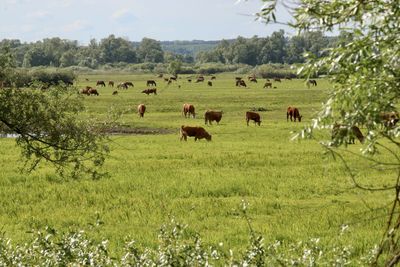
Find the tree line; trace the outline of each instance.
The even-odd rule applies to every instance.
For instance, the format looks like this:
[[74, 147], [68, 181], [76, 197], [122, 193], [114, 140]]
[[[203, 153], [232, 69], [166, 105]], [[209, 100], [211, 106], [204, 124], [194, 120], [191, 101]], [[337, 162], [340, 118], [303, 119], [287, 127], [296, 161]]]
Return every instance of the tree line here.
[[86, 45], [81, 45], [75, 40], [67, 40], [56, 37], [30, 43], [24, 43], [17, 39], [5, 39], [0, 42], [0, 48], [8, 47], [13, 55], [17, 66], [26, 68], [38, 66], [66, 67], [73, 66], [96, 68], [101, 65], [117, 63], [170, 63], [176, 61], [184, 63], [203, 63], [214, 62], [230, 64], [247, 64], [252, 66], [270, 63], [304, 63], [304, 53], [309, 52], [318, 57], [322, 56], [324, 49], [334, 46], [342, 37], [326, 37], [320, 32], [307, 32], [297, 36], [290, 37], [286, 36], [284, 31], [280, 30], [267, 37], [261, 37], [255, 36], [251, 38], [240, 37], [230, 40], [212, 41], [206, 45], [207, 41], [162, 42], [148, 38], [143, 38], [141, 42], [132, 42], [126, 39], [112, 35], [100, 40], [93, 39]]

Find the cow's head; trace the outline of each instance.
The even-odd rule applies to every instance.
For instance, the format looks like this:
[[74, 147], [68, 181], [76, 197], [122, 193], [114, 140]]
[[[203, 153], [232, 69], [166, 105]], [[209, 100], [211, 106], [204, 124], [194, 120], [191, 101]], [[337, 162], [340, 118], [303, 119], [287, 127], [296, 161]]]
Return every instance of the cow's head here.
[[299, 121], [300, 122], [301, 122], [302, 116], [301, 114], [298, 119]]
[[207, 136], [206, 134], [205, 138], [207, 141], [211, 141], [212, 137], [211, 135], [207, 133]]
[[261, 121], [261, 120], [260, 120], [257, 122], [260, 127]]

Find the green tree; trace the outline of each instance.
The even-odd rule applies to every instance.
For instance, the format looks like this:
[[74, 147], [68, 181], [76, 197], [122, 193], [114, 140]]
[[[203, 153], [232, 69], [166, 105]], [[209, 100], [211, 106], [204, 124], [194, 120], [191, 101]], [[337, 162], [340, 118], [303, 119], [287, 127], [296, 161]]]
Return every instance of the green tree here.
[[[95, 122], [80, 119], [80, 114], [84, 109], [83, 102], [76, 94], [75, 90], [71, 91], [68, 87], [60, 86], [45, 91], [41, 90], [27, 89], [3, 88], [0, 92], [0, 130], [3, 132], [17, 134], [16, 143], [20, 147], [25, 160], [25, 166], [28, 171], [34, 170], [43, 161], [53, 164], [60, 174], [67, 174], [77, 177], [83, 172], [90, 173], [94, 179], [100, 175], [97, 167], [102, 165], [108, 150], [107, 146], [102, 143], [106, 138], [104, 132], [96, 126]], [[0, 55], [0, 77], [5, 80], [12, 80], [16, 73], [14, 60], [9, 51], [5, 50]]]
[[182, 61], [175, 60], [171, 62], [170, 63], [168, 67], [168, 72], [173, 75], [177, 75], [180, 71], [182, 67]]
[[[339, 41], [336, 46], [325, 51], [319, 58], [313, 53], [308, 53], [306, 63], [300, 71], [304, 74], [309, 76], [317, 73], [321, 68], [326, 69], [333, 86], [333, 90], [318, 116], [314, 119], [312, 125], [302, 132], [301, 136], [311, 136], [314, 130], [327, 128], [331, 129], [335, 122], [339, 122], [348, 129], [342, 133], [336, 136], [332, 142], [326, 142], [326, 148], [348, 165], [340, 150], [334, 149], [336, 145], [344, 144], [353, 126], [363, 126], [362, 130], [366, 134], [364, 148], [359, 156], [371, 163], [371, 167], [377, 167], [384, 171], [391, 171], [394, 175], [392, 181], [378, 181], [377, 187], [360, 183], [350, 171], [350, 174], [356, 187], [366, 190], [374, 191], [381, 190], [390, 190], [394, 192], [393, 201], [385, 234], [376, 256], [375, 265], [395, 266], [400, 262], [400, 143], [398, 139], [400, 135], [400, 124], [394, 125], [397, 119], [393, 118], [392, 123], [383, 123], [382, 118], [383, 112], [392, 112], [396, 114], [399, 106], [400, 92], [400, 45], [399, 41], [400, 31], [400, 4], [399, 0], [374, 1], [350, 0], [346, 1], [336, 0], [329, 1], [309, 0], [301, 0], [293, 11], [295, 21], [290, 24], [300, 32], [318, 31], [323, 33], [332, 31], [338, 27], [344, 31], [343, 35], [348, 42]], [[278, 0], [264, 0], [265, 4], [259, 15], [267, 21], [276, 21], [275, 10]], [[381, 157], [377, 157], [377, 152], [390, 156], [390, 161], [383, 161]]]
[[138, 56], [141, 62], [161, 63], [164, 62], [164, 53], [161, 46], [160, 42], [157, 41], [153, 39], [147, 38], [143, 38], [137, 50]]

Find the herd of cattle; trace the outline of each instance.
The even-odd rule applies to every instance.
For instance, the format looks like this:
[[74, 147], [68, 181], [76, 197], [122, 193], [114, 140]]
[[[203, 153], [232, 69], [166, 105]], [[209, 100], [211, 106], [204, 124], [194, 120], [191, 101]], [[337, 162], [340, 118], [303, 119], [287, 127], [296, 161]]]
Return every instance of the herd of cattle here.
[[[362, 144], [365, 138], [359, 128], [356, 126], [349, 127], [345, 125], [335, 123], [332, 130], [332, 138], [349, 136], [349, 143], [354, 143], [356, 137]], [[180, 140], [187, 140], [187, 137], [194, 137], [195, 141], [199, 139], [204, 139], [211, 141], [212, 136], [202, 127], [185, 126], [183, 124], [180, 129]], [[393, 127], [400, 119], [399, 112], [381, 112], [380, 116], [382, 123], [385, 127]], [[205, 123], [211, 125], [213, 120], [219, 124], [222, 118], [223, 111], [207, 110], [204, 115]], [[287, 121], [295, 121], [301, 122], [302, 116], [300, 113], [298, 108], [289, 106], [286, 111]], [[245, 114], [246, 123], [249, 127], [249, 121], [253, 121], [255, 125], [261, 125], [261, 117], [259, 113], [252, 111], [247, 111]], [[182, 109], [182, 115], [186, 118], [195, 117], [196, 115], [194, 105], [185, 103]], [[99, 92], [94, 87], [87, 86], [79, 91], [81, 94], [92, 95], [99, 95]], [[134, 86], [132, 82], [122, 82], [117, 85], [117, 89], [127, 89]], [[147, 107], [143, 104], [138, 104], [137, 111], [140, 117], [143, 118]], [[246, 82], [240, 77], [235, 77], [236, 87], [247, 87]], [[157, 95], [157, 88], [149, 88], [142, 91], [142, 93], [148, 94], [153, 94]], [[168, 78], [164, 78], [164, 80], [168, 85], [177, 80], [177, 76], [172, 76]], [[146, 84], [147, 87], [157, 86], [156, 81], [147, 79]], [[317, 81], [309, 79], [306, 83], [307, 87], [312, 86], [317, 86]], [[267, 78], [263, 88], [272, 88], [272, 82]], [[257, 83], [257, 78], [253, 75], [248, 77], [248, 82]], [[198, 76], [195, 83], [203, 82], [205, 81], [204, 76]], [[103, 81], [97, 81], [96, 86], [106, 87], [106, 83]], [[207, 82], [207, 86], [212, 86], [212, 80], [216, 80], [216, 76], [211, 76], [211, 80]], [[109, 81], [107, 86], [114, 87], [114, 81]], [[281, 82], [281, 78], [274, 78], [273, 82]], [[111, 94], [117, 95], [119, 91], [115, 91]], [[192, 83], [192, 79], [188, 78], [187, 81]], [[160, 75], [157, 77], [161, 78], [164, 76]]]

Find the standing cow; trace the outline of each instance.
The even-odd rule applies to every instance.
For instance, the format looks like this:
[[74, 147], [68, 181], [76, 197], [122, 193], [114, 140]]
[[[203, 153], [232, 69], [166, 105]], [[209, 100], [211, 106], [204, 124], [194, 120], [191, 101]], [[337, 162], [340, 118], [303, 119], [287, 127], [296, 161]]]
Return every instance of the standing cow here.
[[146, 111], [146, 106], [143, 104], [139, 104], [137, 108], [139, 116], [142, 117], [144, 117], [145, 109]]
[[246, 114], [246, 118], [247, 126], [249, 126], [249, 121], [251, 120], [255, 121], [254, 122], [256, 126], [256, 122], [260, 127], [261, 121], [259, 113], [254, 112], [250, 111], [247, 111]]
[[269, 88], [267, 87], [272, 88], [272, 83], [270, 82], [266, 82], [263, 87], [264, 88]]
[[108, 86], [114, 87], [114, 81], [109, 81], [108, 84]]
[[186, 119], [187, 115], [188, 115], [189, 119], [190, 117], [191, 113], [194, 119], [195, 117], [195, 107], [191, 104], [187, 104], [186, 102], [183, 106], [182, 114], [183, 113]]
[[335, 123], [332, 129], [332, 140], [333, 140], [335, 144], [339, 144], [343, 142], [343, 141], [347, 141], [348, 144], [355, 144], [355, 137], [362, 143], [364, 143], [365, 138], [360, 130], [357, 126], [351, 126]]
[[156, 82], [153, 80], [147, 80], [147, 84], [146, 82], [147, 86], [156, 86]]
[[303, 115], [300, 115], [298, 108], [294, 107], [288, 107], [287, 110], [287, 120], [288, 122], [290, 116], [290, 119], [292, 122], [294, 117], [294, 121], [295, 123], [297, 118], [299, 122], [301, 122], [302, 116]]
[[205, 138], [207, 141], [211, 141], [212, 136], [202, 127], [196, 127], [186, 126], [182, 125], [180, 130], [180, 134], [181, 134], [180, 140], [184, 139], [186, 142], [188, 136], [191, 137], [195, 137], [195, 141], [197, 141], [197, 139], [201, 139]]
[[216, 121], [218, 125], [219, 123], [222, 118], [223, 111], [217, 111], [207, 110], [205, 113], [204, 118], [205, 116], [205, 124], [210, 123], [208, 124], [212, 125], [212, 121]]
[[104, 81], [97, 81], [96, 86], [100, 86], [105, 87], [106, 85]]

